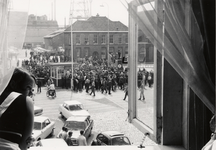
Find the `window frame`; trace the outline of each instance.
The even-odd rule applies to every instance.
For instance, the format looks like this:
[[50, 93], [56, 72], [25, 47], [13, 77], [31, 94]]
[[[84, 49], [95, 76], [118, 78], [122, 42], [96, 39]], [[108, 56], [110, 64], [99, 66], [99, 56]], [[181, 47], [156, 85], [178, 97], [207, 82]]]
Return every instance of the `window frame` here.
[[121, 44], [122, 44], [122, 34], [118, 34], [118, 43]]
[[84, 40], [85, 44], [85, 45], [89, 45], [89, 34], [85, 34]]
[[98, 44], [98, 34], [94, 34], [93, 37], [93, 44]]
[[109, 42], [110, 44], [114, 44], [114, 35], [112, 34], [108, 35], [111, 36], [109, 38]]
[[[176, 97], [181, 96], [174, 102], [172, 92], [177, 89], [171, 88], [165, 84], [167, 80], [176, 81], [179, 87], [178, 91], [184, 91], [188, 89], [183, 86], [183, 80], [178, 74], [165, 59], [164, 55], [157, 51], [157, 47], [154, 47], [154, 96], [153, 100], [154, 102], [153, 123], [153, 127], [152, 129], [144, 123], [140, 121], [137, 117], [137, 78], [138, 56], [138, 33], [139, 27], [136, 21], [130, 13], [131, 12], [133, 13], [132, 7], [137, 7], [131, 3], [131, 7], [129, 7], [129, 42], [128, 47], [129, 51], [129, 62], [128, 64], [129, 68], [128, 85], [129, 89], [128, 98], [128, 106], [129, 122], [139, 129], [143, 133], [149, 133], [149, 138], [159, 144], [166, 145], [177, 145], [182, 146], [188, 144], [188, 129], [184, 129], [183, 130], [181, 121], [186, 122], [185, 128], [189, 127], [188, 126], [187, 120], [182, 120], [188, 117], [187, 109], [188, 111], [188, 96], [183, 97], [184, 93], [179, 92]], [[159, 14], [163, 14], [163, 6], [161, 1], [157, 1], [157, 7]], [[177, 101], [182, 103], [180, 105], [176, 105], [173, 103]], [[158, 24], [158, 26], [161, 26], [161, 31], [163, 28], [163, 24]], [[171, 75], [172, 79], [168, 79]], [[163, 101], [164, 98], [167, 101]], [[176, 135], [175, 133], [181, 133]], [[172, 138], [175, 136], [175, 139]], [[185, 139], [181, 138], [184, 137]], [[175, 124], [175, 126], [172, 125]]]
[[80, 34], [76, 34], [76, 39], [75, 37], [76, 42], [75, 40], [76, 45], [80, 45], [81, 43], [81, 35]]
[[101, 36], [101, 44], [106, 44], [106, 36], [107, 35], [103, 34]]

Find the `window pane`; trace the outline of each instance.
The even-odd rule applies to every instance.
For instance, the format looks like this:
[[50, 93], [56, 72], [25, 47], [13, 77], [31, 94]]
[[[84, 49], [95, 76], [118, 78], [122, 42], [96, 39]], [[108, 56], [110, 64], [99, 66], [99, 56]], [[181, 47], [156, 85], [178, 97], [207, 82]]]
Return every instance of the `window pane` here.
[[154, 70], [153, 66], [154, 62], [153, 57], [153, 45], [150, 43], [144, 41], [148, 41], [147, 39], [142, 32], [137, 35], [139, 35], [138, 39], [142, 41], [139, 41], [138, 44], [138, 50], [137, 55], [138, 59], [137, 78], [137, 119], [139, 120], [148, 126], [153, 129], [153, 102], [154, 94], [153, 96], [154, 90], [154, 86], [153, 88], [154, 81], [153, 83], [154, 75]]
[[93, 43], [96, 44], [98, 43], [98, 35], [95, 34], [94, 36]]

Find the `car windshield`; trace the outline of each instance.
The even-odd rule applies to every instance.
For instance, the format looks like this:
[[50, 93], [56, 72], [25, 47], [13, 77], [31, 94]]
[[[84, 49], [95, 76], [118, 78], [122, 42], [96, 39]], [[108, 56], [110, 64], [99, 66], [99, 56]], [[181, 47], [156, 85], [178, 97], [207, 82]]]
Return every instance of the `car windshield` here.
[[83, 108], [83, 106], [81, 105], [76, 104], [78, 105], [73, 105], [69, 106], [69, 108], [71, 111], [78, 110], [82, 110]]
[[41, 123], [39, 122], [34, 122], [34, 130], [41, 130]]
[[65, 121], [65, 127], [70, 129], [73, 130], [85, 130], [85, 126], [84, 122], [71, 121], [67, 121], [66, 123]]
[[130, 145], [130, 142], [128, 138], [126, 137], [116, 137], [112, 139], [112, 145]]

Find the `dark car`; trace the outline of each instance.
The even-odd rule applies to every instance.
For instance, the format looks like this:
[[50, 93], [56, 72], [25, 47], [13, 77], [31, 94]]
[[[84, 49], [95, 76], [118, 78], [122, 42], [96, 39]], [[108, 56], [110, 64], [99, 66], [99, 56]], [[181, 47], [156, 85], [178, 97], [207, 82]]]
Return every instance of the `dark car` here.
[[100, 133], [99, 133], [96, 138], [92, 143], [92, 145], [100, 145], [107, 146], [105, 145], [110, 146], [115, 145], [115, 146], [119, 145], [123, 146], [121, 145], [131, 145], [131, 143], [128, 137], [124, 135], [125, 134], [118, 131], [105, 131]]

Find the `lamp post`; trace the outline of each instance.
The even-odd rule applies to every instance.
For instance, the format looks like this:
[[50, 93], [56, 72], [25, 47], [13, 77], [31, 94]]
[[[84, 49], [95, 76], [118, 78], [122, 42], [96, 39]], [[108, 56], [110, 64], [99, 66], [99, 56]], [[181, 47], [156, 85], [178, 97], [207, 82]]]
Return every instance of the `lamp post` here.
[[104, 5], [103, 4], [106, 4], [107, 6], [107, 11], [108, 19], [108, 23], [107, 36], [107, 41], [108, 39], [107, 44], [107, 57], [108, 67], [110, 62], [109, 57], [109, 23], [110, 25], [109, 18], [109, 5], [108, 4], [104, 2], [104, 3], [101, 5], [99, 6], [104, 7]]
[[73, 23], [73, 19], [72, 18], [71, 25], [71, 78], [72, 76], [71, 81], [71, 90], [73, 90], [73, 32], [72, 27]]

